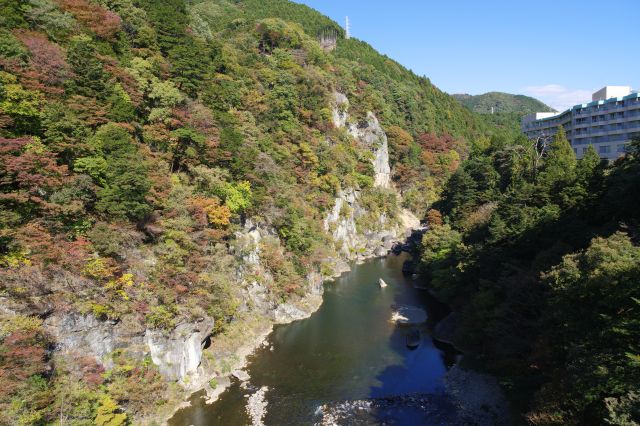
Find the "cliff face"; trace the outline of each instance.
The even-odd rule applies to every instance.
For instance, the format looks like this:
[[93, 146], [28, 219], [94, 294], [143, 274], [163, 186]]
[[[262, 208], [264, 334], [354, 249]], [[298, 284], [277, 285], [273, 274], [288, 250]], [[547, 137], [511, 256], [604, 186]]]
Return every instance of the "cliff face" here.
[[350, 123], [350, 116], [348, 111], [350, 104], [348, 98], [344, 94], [337, 92], [333, 93], [334, 101], [332, 107], [332, 116], [334, 126], [339, 129], [347, 128], [349, 133], [363, 146], [369, 149], [373, 155], [372, 163], [374, 170], [374, 187], [389, 188], [391, 179], [391, 170], [389, 162], [388, 139], [378, 120], [372, 112], [368, 112], [365, 119], [355, 123]]
[[56, 351], [62, 355], [72, 358], [92, 356], [109, 369], [113, 364], [110, 355], [117, 349], [126, 349], [128, 354], [140, 359], [149, 356], [158, 367], [160, 372], [166, 379], [183, 382], [188, 378], [199, 374], [198, 369], [201, 362], [203, 349], [206, 345], [213, 329], [213, 320], [207, 319], [194, 323], [182, 323], [169, 333], [143, 328], [139, 324], [123, 323], [112, 321], [100, 321], [94, 315], [68, 314], [56, 314], [45, 321], [44, 327], [56, 341]]
[[372, 112], [368, 112], [366, 119], [361, 122], [349, 126], [349, 133], [361, 144], [370, 149], [374, 157], [372, 161], [374, 172], [374, 187], [390, 188], [391, 171], [389, 163], [389, 157], [387, 136], [381, 127], [376, 117]]
[[[374, 219], [375, 223], [362, 223], [358, 226], [359, 219], [366, 218], [369, 212], [361, 205], [361, 191], [354, 188], [347, 188], [340, 191], [336, 196], [333, 208], [327, 215], [324, 221], [324, 229], [331, 234], [339, 253], [347, 259], [361, 260], [374, 256], [381, 256], [387, 253], [396, 241], [401, 240], [407, 236], [407, 232], [420, 226], [419, 220], [408, 210], [399, 210], [397, 219], [394, 224], [384, 213]], [[348, 133], [361, 145], [371, 151], [374, 176], [373, 186], [399, 196], [391, 184], [391, 172], [387, 137], [376, 116], [371, 112], [367, 112], [366, 118], [356, 123], [351, 122], [349, 111], [350, 102], [344, 94], [335, 92], [332, 114], [334, 126], [339, 129], [347, 129]]]

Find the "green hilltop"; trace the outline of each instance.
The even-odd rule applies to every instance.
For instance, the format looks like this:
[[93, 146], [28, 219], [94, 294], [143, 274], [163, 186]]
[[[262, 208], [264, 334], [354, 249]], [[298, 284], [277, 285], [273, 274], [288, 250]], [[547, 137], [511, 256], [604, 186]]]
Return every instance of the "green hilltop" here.
[[554, 111], [553, 109], [537, 99], [523, 95], [517, 95], [500, 92], [490, 92], [480, 95], [456, 94], [451, 95], [472, 111], [481, 114], [488, 114], [492, 113], [492, 106], [494, 109], [493, 113], [509, 113], [528, 114], [536, 112], [550, 112]]

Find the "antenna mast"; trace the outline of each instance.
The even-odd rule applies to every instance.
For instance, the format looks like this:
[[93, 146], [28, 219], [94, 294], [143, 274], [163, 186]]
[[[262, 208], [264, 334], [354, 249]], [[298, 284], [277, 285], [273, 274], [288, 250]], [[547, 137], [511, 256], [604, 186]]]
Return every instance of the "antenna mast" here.
[[347, 15], [346, 18], [346, 24], [345, 29], [346, 31], [345, 38], [350, 40], [351, 36], [350, 32], [351, 33], [349, 17]]

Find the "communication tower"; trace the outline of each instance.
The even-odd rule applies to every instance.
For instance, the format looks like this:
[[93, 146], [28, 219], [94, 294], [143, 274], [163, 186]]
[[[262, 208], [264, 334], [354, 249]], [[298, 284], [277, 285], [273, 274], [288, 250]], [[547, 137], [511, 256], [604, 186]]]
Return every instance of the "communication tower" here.
[[350, 17], [346, 16], [345, 34], [345, 38], [350, 40], [351, 36], [351, 31], [349, 18]]

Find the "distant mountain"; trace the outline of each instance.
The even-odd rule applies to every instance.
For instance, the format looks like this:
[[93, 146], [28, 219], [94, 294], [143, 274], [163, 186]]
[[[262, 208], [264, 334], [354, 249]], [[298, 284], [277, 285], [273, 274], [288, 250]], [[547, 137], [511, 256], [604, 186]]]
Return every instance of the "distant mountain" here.
[[491, 92], [480, 95], [458, 94], [451, 95], [465, 106], [474, 112], [484, 114], [492, 113], [491, 108], [494, 107], [494, 113], [512, 113], [527, 114], [535, 112], [548, 112], [555, 111], [550, 107], [535, 98], [522, 95], [516, 95], [499, 92]]

